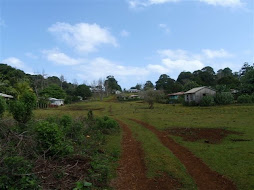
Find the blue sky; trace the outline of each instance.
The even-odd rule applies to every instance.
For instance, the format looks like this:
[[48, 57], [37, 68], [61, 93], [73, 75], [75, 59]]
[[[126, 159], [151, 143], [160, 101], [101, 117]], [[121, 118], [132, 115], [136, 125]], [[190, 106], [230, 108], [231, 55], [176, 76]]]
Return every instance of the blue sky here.
[[128, 88], [139, 83], [143, 84], [148, 80], [156, 82], [161, 74], [167, 74], [175, 80], [181, 71], [192, 71], [211, 65], [215, 71], [229, 66], [233, 71], [238, 71], [245, 62], [254, 63], [254, 1], [250, 0], [35, 0], [0, 0], [0, 62], [5, 63], [30, 73], [44, 73], [57, 76], [64, 75], [69, 82], [76, 80], [80, 83], [90, 84], [95, 80], [111, 75], [115, 76], [122, 88]]

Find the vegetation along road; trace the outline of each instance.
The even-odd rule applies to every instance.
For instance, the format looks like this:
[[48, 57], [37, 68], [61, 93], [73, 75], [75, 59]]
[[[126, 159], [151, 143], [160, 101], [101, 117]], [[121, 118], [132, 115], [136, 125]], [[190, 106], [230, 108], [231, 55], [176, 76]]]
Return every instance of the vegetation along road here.
[[51, 115], [60, 116], [66, 114], [76, 117], [85, 115], [89, 110], [93, 110], [94, 116], [100, 116], [107, 115], [117, 120], [120, 126], [122, 131], [120, 136], [110, 138], [107, 142], [109, 147], [105, 149], [106, 153], [110, 148], [110, 151], [119, 152], [118, 156], [118, 160], [113, 163], [115, 170], [112, 170], [112, 177], [108, 182], [111, 187], [118, 189], [253, 189], [254, 187], [253, 144], [254, 125], [253, 121], [254, 109], [253, 105], [237, 105], [206, 107], [185, 107], [181, 105], [155, 104], [153, 109], [148, 109], [148, 105], [140, 101], [124, 102], [107, 100], [100, 102], [91, 102], [68, 105], [57, 109], [37, 110], [35, 114], [37, 118], [45, 118]]

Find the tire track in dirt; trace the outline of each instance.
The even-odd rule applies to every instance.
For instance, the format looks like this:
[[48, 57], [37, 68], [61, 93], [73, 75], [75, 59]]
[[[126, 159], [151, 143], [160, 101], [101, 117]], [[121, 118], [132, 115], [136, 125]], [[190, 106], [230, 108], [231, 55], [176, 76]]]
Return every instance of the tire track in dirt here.
[[177, 180], [165, 175], [159, 176], [161, 177], [151, 179], [146, 177], [146, 170], [144, 158], [144, 153], [141, 147], [141, 143], [136, 140], [132, 135], [130, 128], [126, 124], [119, 120], [117, 120], [123, 131], [122, 147], [123, 151], [120, 159], [119, 166], [117, 170], [117, 175], [118, 177], [111, 182], [111, 186], [119, 190], [162, 190], [177, 189], [182, 186]]
[[185, 166], [190, 175], [192, 176], [195, 181], [199, 190], [235, 190], [237, 189], [234, 183], [228, 179], [224, 176], [216, 172], [211, 170], [201, 159], [196, 157], [193, 153], [186, 148], [177, 143], [171, 138], [170, 138], [166, 132], [160, 131], [155, 128], [155, 127], [148, 124], [142, 121], [141, 121], [134, 119], [129, 119], [143, 126], [151, 131], [155, 134], [156, 134], [159, 139], [162, 143], [165, 146], [170, 149], [173, 153]]

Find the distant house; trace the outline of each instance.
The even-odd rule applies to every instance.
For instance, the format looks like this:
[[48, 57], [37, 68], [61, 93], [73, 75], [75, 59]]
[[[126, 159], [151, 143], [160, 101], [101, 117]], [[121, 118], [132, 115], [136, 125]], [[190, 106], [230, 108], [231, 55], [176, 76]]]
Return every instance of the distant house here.
[[115, 94], [119, 95], [117, 94], [121, 94], [121, 91], [117, 90], [116, 89]]
[[134, 93], [136, 93], [140, 91], [141, 90], [135, 89], [131, 89], [127, 90], [127, 92]]
[[63, 99], [49, 98], [50, 104], [51, 105], [56, 106], [60, 106], [64, 105], [64, 100]]
[[2, 93], [0, 93], [0, 96], [6, 98], [4, 99], [9, 99], [7, 100], [12, 99], [13, 99], [13, 96]]
[[137, 95], [130, 95], [129, 97], [130, 99], [134, 99], [141, 98]]
[[176, 93], [168, 94], [169, 99], [172, 100], [176, 100], [180, 97], [178, 96], [183, 96], [185, 92], [178, 92]]
[[209, 87], [203, 86], [204, 87], [200, 87], [194, 88], [184, 93], [185, 97], [185, 101], [188, 102], [196, 101], [194, 102], [199, 103], [202, 99], [205, 96], [209, 96], [207, 95], [214, 96], [216, 93], [217, 92], [213, 89]]

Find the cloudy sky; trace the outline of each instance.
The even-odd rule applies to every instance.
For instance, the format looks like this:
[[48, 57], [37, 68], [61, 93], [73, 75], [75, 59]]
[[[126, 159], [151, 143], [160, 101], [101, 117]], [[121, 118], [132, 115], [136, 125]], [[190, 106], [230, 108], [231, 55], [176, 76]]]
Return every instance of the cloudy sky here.
[[0, 62], [5, 63], [30, 73], [45, 73], [49, 76], [63, 74], [69, 82], [76, 80], [80, 83], [90, 84], [94, 80], [113, 74], [123, 88], [128, 88], [139, 83], [144, 83], [148, 80], [155, 82], [161, 74], [166, 74], [175, 79], [181, 71], [192, 71], [211, 65], [215, 71], [222, 68], [229, 67], [234, 71], [238, 71], [245, 62], [254, 63], [254, 0], [248, 0], [35, 0], [0, 0]]

